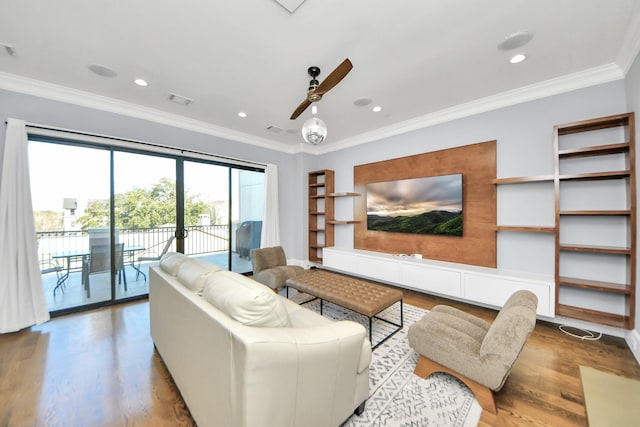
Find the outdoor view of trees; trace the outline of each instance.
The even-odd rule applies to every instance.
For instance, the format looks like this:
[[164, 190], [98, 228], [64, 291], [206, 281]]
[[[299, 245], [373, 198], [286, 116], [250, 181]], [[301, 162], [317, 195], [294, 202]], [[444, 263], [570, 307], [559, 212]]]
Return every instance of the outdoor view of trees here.
[[[152, 228], [176, 223], [176, 184], [165, 178], [161, 178], [159, 182], [152, 185], [150, 189], [135, 188], [127, 192], [115, 195], [115, 226], [126, 229]], [[78, 224], [84, 229], [91, 227], [100, 227], [108, 225], [109, 211], [109, 200], [94, 200], [89, 202], [84, 214], [78, 218]], [[184, 202], [185, 206], [185, 225], [196, 225], [199, 214], [210, 214], [212, 224], [217, 223], [218, 215], [216, 206], [202, 202], [185, 190]]]
[[[174, 225], [176, 221], [176, 185], [166, 178], [162, 178], [148, 189], [140, 188], [135, 188], [129, 191], [115, 195], [115, 226], [124, 229], [156, 228], [165, 225]], [[212, 203], [207, 204], [185, 190], [185, 225], [196, 225], [200, 214], [209, 214], [212, 224], [219, 224], [221, 217], [220, 207]], [[76, 220], [83, 230], [92, 227], [103, 227], [109, 224], [109, 200], [105, 199], [90, 200], [83, 214]], [[37, 231], [63, 230], [62, 212], [43, 211], [34, 213]]]

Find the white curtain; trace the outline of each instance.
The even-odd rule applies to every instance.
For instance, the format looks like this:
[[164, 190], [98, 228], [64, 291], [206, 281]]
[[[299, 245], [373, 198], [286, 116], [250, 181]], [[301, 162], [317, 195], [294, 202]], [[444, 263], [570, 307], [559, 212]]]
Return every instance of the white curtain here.
[[278, 205], [279, 201], [278, 194], [278, 170], [276, 165], [268, 164], [265, 170], [265, 182], [264, 205], [264, 218], [261, 235], [261, 247], [271, 247], [280, 245], [279, 222], [279, 210]]
[[37, 253], [37, 247], [31, 196], [28, 162], [27, 134], [24, 120], [9, 119], [7, 124], [0, 187], [0, 261], [0, 333], [14, 332], [29, 326], [42, 323], [50, 319], [45, 299]]

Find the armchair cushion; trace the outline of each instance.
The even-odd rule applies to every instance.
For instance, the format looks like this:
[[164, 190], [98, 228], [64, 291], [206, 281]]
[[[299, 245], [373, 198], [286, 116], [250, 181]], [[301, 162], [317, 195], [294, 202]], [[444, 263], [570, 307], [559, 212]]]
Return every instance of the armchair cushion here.
[[286, 257], [283, 249], [280, 245], [275, 247], [256, 249], [252, 250], [251, 254], [253, 273], [257, 274], [264, 270], [280, 266], [286, 266], [287, 264]]
[[304, 268], [299, 266], [287, 265], [286, 257], [283, 249], [280, 245], [276, 247], [253, 249], [251, 253], [253, 272], [253, 279], [267, 286], [272, 289], [277, 290], [284, 287], [287, 279], [295, 277], [304, 272]]
[[280, 298], [268, 288], [247, 277], [228, 271], [222, 271], [208, 276], [203, 294], [204, 299], [236, 321], [246, 326], [263, 327], [292, 327], [286, 308]]

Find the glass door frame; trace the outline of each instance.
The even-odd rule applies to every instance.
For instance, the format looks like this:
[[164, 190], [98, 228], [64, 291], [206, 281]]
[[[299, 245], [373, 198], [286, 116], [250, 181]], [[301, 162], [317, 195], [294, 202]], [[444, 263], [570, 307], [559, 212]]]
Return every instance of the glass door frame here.
[[[82, 147], [109, 151], [109, 168], [110, 172], [109, 183], [109, 214], [110, 248], [111, 260], [116, 258], [116, 246], [115, 242], [116, 230], [116, 207], [115, 192], [116, 168], [114, 156], [115, 152], [124, 152], [171, 159], [175, 160], [176, 168], [176, 251], [184, 253], [185, 248], [184, 242], [186, 231], [184, 213], [184, 161], [203, 163], [216, 166], [226, 167], [229, 179], [228, 184], [228, 219], [227, 223], [228, 235], [227, 253], [228, 257], [228, 268], [231, 272], [233, 267], [232, 252], [232, 181], [234, 169], [265, 173], [265, 169], [261, 167], [254, 167], [201, 158], [197, 156], [193, 157], [149, 150], [130, 148], [106, 143], [89, 142], [82, 140], [80, 135], [71, 134], [68, 138], [45, 136], [35, 133], [29, 133], [27, 141], [65, 145], [73, 147]], [[107, 300], [50, 311], [52, 317], [143, 299], [148, 298], [148, 293], [122, 298], [116, 298], [116, 264], [112, 260], [111, 265], [111, 297]]]

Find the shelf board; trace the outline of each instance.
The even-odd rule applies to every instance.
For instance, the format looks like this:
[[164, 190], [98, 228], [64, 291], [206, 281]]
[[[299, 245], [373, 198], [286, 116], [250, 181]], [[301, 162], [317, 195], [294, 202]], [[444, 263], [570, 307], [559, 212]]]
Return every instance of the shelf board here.
[[598, 253], [615, 254], [620, 254], [627, 255], [631, 253], [631, 249], [627, 247], [600, 246], [584, 245], [576, 245], [560, 244], [560, 250], [563, 251], [586, 252]]
[[518, 183], [541, 182], [551, 182], [555, 179], [553, 174], [549, 174], [547, 175], [528, 176], [505, 178], [497, 178], [491, 181], [494, 184], [512, 184]]
[[558, 151], [558, 155], [560, 158], [581, 157], [616, 154], [629, 152], [630, 148], [629, 142], [624, 143], [612, 144], [577, 148], [560, 150]]
[[346, 192], [337, 192], [333, 193], [330, 193], [326, 195], [329, 197], [343, 197], [354, 196], [358, 196], [362, 195], [360, 193]]
[[580, 180], [598, 180], [617, 179], [628, 178], [631, 174], [631, 170], [624, 170], [622, 171], [614, 171], [602, 172], [590, 173], [572, 174], [568, 174], [560, 175], [559, 178], [561, 181]]
[[331, 219], [327, 221], [330, 224], [338, 225], [351, 224], [356, 224], [360, 222], [361, 221], [349, 220], [339, 220]]
[[325, 195], [310, 195], [309, 198], [312, 199], [321, 199], [325, 198]]
[[321, 244], [315, 244], [311, 243], [307, 246], [309, 246], [309, 248], [320, 249], [325, 248], [325, 245]]
[[556, 315], [596, 323], [602, 324], [614, 327], [629, 329], [629, 317], [627, 316], [611, 313], [604, 312], [578, 307], [571, 306], [562, 304], [558, 304], [556, 308]]
[[589, 289], [606, 292], [620, 293], [622, 294], [629, 295], [631, 291], [629, 284], [622, 284], [577, 278], [565, 277], [560, 277], [558, 284], [562, 286], [575, 287]]
[[309, 230], [307, 231], [314, 232], [323, 232], [326, 230], [319, 228], [309, 228]]
[[316, 211], [311, 211], [310, 210], [309, 215], [322, 215], [326, 214], [324, 212]]
[[325, 185], [324, 181], [323, 183], [313, 183], [309, 184], [309, 187], [324, 187]]
[[631, 210], [573, 210], [571, 211], [561, 211], [558, 213], [562, 216], [631, 216]]
[[496, 229], [497, 231], [518, 232], [529, 232], [550, 233], [555, 233], [556, 230], [555, 227], [548, 227], [526, 226], [497, 226]]
[[586, 120], [555, 126], [559, 136], [604, 129], [623, 126], [628, 126], [629, 124], [631, 114], [621, 114], [600, 118]]

